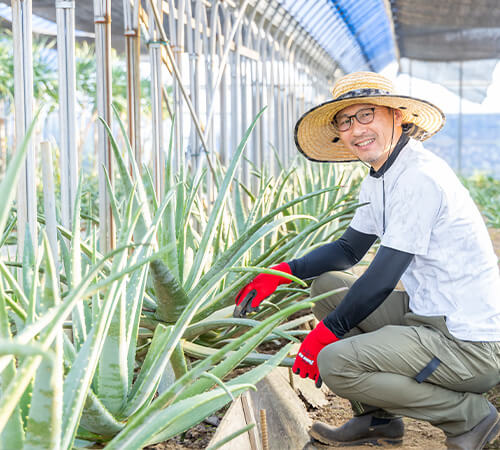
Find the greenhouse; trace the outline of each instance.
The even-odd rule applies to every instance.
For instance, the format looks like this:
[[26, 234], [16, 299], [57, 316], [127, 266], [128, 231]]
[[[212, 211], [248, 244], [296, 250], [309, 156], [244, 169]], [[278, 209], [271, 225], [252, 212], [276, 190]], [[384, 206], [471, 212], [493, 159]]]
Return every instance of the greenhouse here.
[[497, 448], [500, 444], [500, 115], [500, 9], [496, 0], [240, 0], [0, 0], [0, 234], [0, 449], [188, 449], [311, 449], [341, 446], [455, 449]]

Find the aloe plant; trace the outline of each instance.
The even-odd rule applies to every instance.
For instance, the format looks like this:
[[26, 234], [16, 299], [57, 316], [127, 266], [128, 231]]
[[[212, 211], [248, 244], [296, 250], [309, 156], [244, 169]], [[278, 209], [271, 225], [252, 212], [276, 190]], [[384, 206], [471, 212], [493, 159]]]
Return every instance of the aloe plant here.
[[488, 226], [494, 228], [500, 228], [500, 180], [494, 178], [493, 176], [484, 174], [477, 174], [468, 178], [462, 178], [462, 181], [469, 191], [472, 197], [485, 217]]
[[[210, 348], [217, 347], [242, 331], [239, 325], [246, 326], [245, 320], [229, 318], [234, 299], [239, 289], [260, 271], [278, 262], [296, 257], [337, 237], [347, 226], [357, 205], [355, 197], [360, 177], [351, 176], [339, 177], [337, 168], [333, 165], [315, 165], [297, 160], [286, 170], [282, 170], [276, 177], [254, 168], [253, 174], [259, 179], [259, 191], [253, 194], [237, 179], [237, 168], [249, 136], [262, 111], [246, 132], [227, 169], [219, 171], [217, 195], [206, 215], [203, 207], [204, 195], [201, 172], [191, 178], [182, 165], [176, 178], [167, 168], [166, 189], [175, 193], [171, 202], [166, 209], [164, 225], [159, 231], [159, 242], [176, 242], [175, 247], [152, 266], [152, 276], [154, 288], [151, 292], [154, 312], [145, 312], [142, 324], [153, 331], [157, 322], [172, 323], [191, 299], [199, 300], [200, 305], [186, 333], [198, 330], [189, 337], [198, 347], [185, 343], [185, 351], [191, 356], [208, 354]], [[294, 288], [281, 288], [272, 300], [281, 308], [308, 294], [307, 289]], [[273, 302], [266, 302], [258, 318], [268, 317], [273, 312]], [[296, 329], [287, 334], [288, 339], [304, 333]]]
[[[288, 316], [313, 304], [308, 301], [282, 303], [278, 311], [269, 310], [262, 320], [230, 318], [222, 306], [243, 281], [236, 276], [235, 267], [248, 262], [252, 248], [270, 236], [272, 246], [283, 254], [294, 252], [300, 240], [300, 230], [295, 230], [284, 240], [285, 227], [297, 220], [308, 220], [309, 231], [315, 232], [324, 225], [336, 219], [336, 214], [323, 213], [316, 217], [298, 211], [291, 215], [287, 209], [323, 193], [335, 192], [337, 188], [329, 188], [291, 200], [271, 211], [264, 208], [264, 196], [236, 221], [225, 221], [227, 208], [244, 211], [243, 201], [230, 196], [230, 187], [241, 186], [235, 178], [236, 166], [255, 121], [237, 151], [233, 162], [225, 172], [221, 168], [214, 210], [206, 218], [201, 212], [199, 192], [202, 176], [201, 172], [190, 181], [185, 174], [174, 182], [171, 174], [161, 204], [149, 195], [129, 145], [123, 154], [109, 130], [123, 195], [110, 194], [117, 231], [117, 248], [105, 256], [98, 251], [93, 227], [82, 231], [80, 221], [81, 195], [77, 196], [72, 231], [59, 227], [60, 268], [56, 266], [48, 240], [42, 228], [39, 242], [26, 241], [22, 265], [0, 259], [0, 443], [0, 447], [68, 449], [81, 444], [80, 439], [107, 443], [108, 448], [136, 448], [165, 440], [191, 427], [255, 384], [278, 364], [291, 365], [288, 345], [273, 355], [261, 355], [254, 351], [265, 339], [280, 337], [292, 341], [301, 333], [294, 329], [298, 322], [283, 323]], [[15, 155], [0, 186], [0, 231], [4, 243], [13, 228], [9, 220], [16, 182], [23, 160], [25, 144]], [[166, 269], [173, 278], [167, 294], [172, 295], [172, 285], [181, 292], [181, 307], [173, 316], [159, 308], [148, 281], [150, 262], [153, 268]], [[240, 364], [255, 365], [249, 372], [228, 382], [222, 381]], [[209, 353], [204, 343], [213, 334], [221, 334], [226, 331]], [[303, 288], [287, 294], [287, 302], [307, 293]], [[185, 353], [197, 355], [197, 364], [186, 365]], [[172, 368], [175, 378], [164, 383], [164, 374]], [[187, 248], [192, 251], [192, 262], [182, 259]], [[243, 278], [254, 274], [251, 268], [242, 267]], [[189, 225], [193, 220], [200, 222], [193, 229]], [[338, 205], [326, 209], [334, 212]]]

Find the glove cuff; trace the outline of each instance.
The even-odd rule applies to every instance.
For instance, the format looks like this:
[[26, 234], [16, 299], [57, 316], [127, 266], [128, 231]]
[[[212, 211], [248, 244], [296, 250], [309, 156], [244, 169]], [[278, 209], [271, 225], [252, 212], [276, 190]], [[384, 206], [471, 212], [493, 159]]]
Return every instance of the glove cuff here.
[[[290, 265], [286, 262], [283, 262], [275, 266], [271, 267], [271, 269], [283, 272], [288, 274], [293, 275], [291, 269]], [[279, 285], [284, 284], [288, 284], [292, 282], [293, 281], [289, 279], [284, 277], [281, 277], [277, 276], [279, 277], [279, 281], [278, 283]]]
[[315, 332], [318, 341], [323, 344], [326, 345], [330, 344], [339, 340], [339, 338], [325, 325], [323, 321], [320, 321], [313, 331]]

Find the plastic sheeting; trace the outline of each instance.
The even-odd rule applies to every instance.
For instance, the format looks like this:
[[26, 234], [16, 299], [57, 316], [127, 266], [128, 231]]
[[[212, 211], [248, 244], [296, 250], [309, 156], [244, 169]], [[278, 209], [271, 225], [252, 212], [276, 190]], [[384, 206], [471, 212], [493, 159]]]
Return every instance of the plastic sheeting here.
[[366, 0], [362, 2], [355, 0], [320, 0], [316, 1], [304, 0], [281, 0], [282, 4], [295, 18], [339, 64], [345, 72], [364, 70], [380, 71], [388, 64], [396, 59], [395, 47], [392, 30], [392, 25], [387, 14], [384, 0]]
[[392, 15], [395, 27], [395, 32], [401, 57], [429, 61], [459, 61], [498, 58], [500, 54], [500, 6], [498, 0], [399, 0], [391, 0]]

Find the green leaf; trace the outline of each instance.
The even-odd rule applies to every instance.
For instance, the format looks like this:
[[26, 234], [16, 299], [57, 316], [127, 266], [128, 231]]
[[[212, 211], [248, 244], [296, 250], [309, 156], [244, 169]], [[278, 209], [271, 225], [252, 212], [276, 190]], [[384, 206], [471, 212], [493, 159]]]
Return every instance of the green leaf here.
[[202, 238], [199, 249], [197, 250], [191, 270], [186, 280], [185, 286], [188, 292], [201, 276], [201, 271], [205, 263], [209, 256], [209, 249], [211, 244], [224, 209], [223, 208], [229, 193], [229, 188], [232, 182], [236, 169], [237, 165], [251, 133], [257, 122], [264, 110], [263, 108], [257, 115], [250, 126], [247, 130], [233, 156], [224, 178], [221, 184]]
[[[20, 405], [18, 404], [14, 409], [4, 428], [0, 433], [0, 448], [10, 448], [23, 449], [24, 434], [23, 423], [21, 416]], [[4, 298], [4, 293], [3, 284], [0, 278], [0, 338], [9, 341], [11, 337], [10, 332], [7, 310]], [[5, 369], [0, 372], [0, 398], [3, 397], [4, 390], [16, 376], [16, 368], [12, 359]]]
[[155, 290], [157, 307], [156, 316], [161, 320], [167, 323], [175, 323], [190, 300], [186, 293], [182, 287], [167, 266], [160, 260], [155, 260], [150, 263], [150, 269]]

